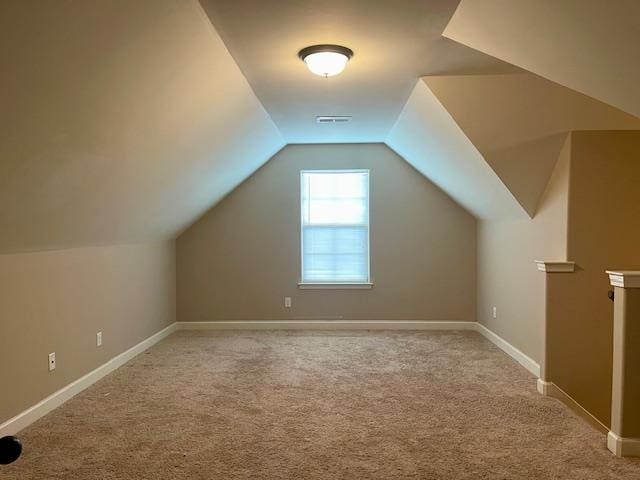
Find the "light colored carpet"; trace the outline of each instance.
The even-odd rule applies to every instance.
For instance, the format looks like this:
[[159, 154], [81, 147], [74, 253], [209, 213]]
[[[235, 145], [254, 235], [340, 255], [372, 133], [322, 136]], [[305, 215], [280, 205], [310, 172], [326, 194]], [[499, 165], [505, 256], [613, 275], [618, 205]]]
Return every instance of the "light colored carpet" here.
[[475, 332], [294, 332], [177, 332], [22, 432], [25, 454], [15, 465], [0, 469], [0, 478], [27, 479], [387, 479], [640, 479], [640, 461], [616, 459], [607, 451], [603, 437], [557, 401], [536, 394], [534, 378]]

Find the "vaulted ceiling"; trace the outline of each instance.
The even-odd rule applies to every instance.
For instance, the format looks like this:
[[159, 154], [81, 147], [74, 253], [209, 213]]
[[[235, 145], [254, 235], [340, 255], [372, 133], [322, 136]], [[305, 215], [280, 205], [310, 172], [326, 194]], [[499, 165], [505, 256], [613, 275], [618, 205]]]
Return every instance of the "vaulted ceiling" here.
[[[405, 0], [399, 1], [343, 0], [328, 0], [311, 2], [307, 0], [200, 0], [203, 6], [257, 95], [288, 143], [363, 142], [384, 142], [418, 78], [423, 75], [469, 73], [503, 73], [517, 71], [516, 67], [442, 37], [442, 33], [460, 0]], [[326, 79], [310, 74], [296, 54], [306, 46], [327, 43], [346, 45], [356, 53], [342, 75]], [[316, 125], [315, 117], [324, 115], [345, 115], [354, 117], [348, 125]]]
[[[640, 38], [638, 3], [632, 0], [614, 2], [531, 0], [463, 0], [343, 1], [265, 0], [158, 0], [146, 3], [126, 0], [54, 1], [0, 2], [0, 242], [0, 253], [104, 244], [145, 242], [174, 238], [288, 143], [385, 142], [478, 218], [531, 218], [567, 132], [576, 129], [638, 129], [640, 68], [636, 51]], [[298, 49], [314, 43], [342, 43], [356, 52], [343, 75], [324, 80], [309, 73], [297, 56]], [[353, 122], [346, 125], [316, 125], [315, 115], [353, 115]]]
[[525, 218], [524, 212], [515, 201], [512, 195], [493, 170], [488, 165], [480, 153], [429, 88], [424, 81], [418, 81], [401, 114], [387, 139], [387, 145], [437, 185], [461, 205], [479, 219], [504, 219]]
[[636, 0], [617, 0], [613, 1], [595, 0], [462, 0], [455, 13], [443, 33], [444, 37], [527, 70], [562, 85], [602, 101], [636, 116], [640, 116], [640, 2]]
[[530, 217], [534, 216], [540, 199], [555, 165], [568, 132], [578, 130], [640, 130], [640, 119], [587, 96], [529, 73], [517, 73], [504, 75], [466, 75], [425, 77], [426, 84], [517, 200]]
[[0, 253], [101, 244], [144, 242], [174, 237], [237, 185], [284, 146], [283, 138], [254, 94], [196, 0], [156, 0], [152, 1], [41, 1], [0, 2], [0, 137]]

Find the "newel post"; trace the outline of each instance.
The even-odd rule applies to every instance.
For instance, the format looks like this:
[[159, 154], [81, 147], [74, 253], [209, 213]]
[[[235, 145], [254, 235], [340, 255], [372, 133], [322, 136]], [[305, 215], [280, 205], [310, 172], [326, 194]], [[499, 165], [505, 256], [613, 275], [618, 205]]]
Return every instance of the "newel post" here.
[[575, 273], [575, 262], [567, 261], [550, 261], [536, 260], [535, 262], [538, 270], [547, 274], [545, 282], [545, 296], [544, 300], [545, 308], [545, 317], [543, 325], [543, 349], [540, 368], [540, 377], [537, 382], [537, 388], [538, 392], [544, 395], [549, 395], [553, 382], [552, 378], [550, 378], [550, 357], [549, 359], [550, 348], [548, 335], [550, 326], [549, 323], [552, 319], [549, 303], [549, 284], [550, 282], [549, 275], [558, 274]]
[[609, 449], [617, 456], [640, 456], [640, 271], [607, 271], [611, 284], [614, 288], [613, 354], [612, 399], [611, 427], [607, 443]]

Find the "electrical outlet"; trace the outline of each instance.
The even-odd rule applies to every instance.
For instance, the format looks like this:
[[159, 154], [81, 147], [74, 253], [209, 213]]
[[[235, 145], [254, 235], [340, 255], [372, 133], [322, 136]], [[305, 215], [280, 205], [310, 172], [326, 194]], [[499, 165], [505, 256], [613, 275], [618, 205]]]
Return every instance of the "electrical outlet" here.
[[497, 319], [497, 307], [494, 306], [492, 309], [492, 313], [493, 319]]
[[285, 308], [290, 308], [292, 305], [292, 301], [291, 297], [285, 297], [284, 300], [284, 304]]
[[48, 355], [48, 367], [49, 371], [51, 371], [55, 370], [56, 366], [56, 356], [55, 352], [53, 352]]
[[96, 337], [96, 344], [99, 348], [102, 344], [102, 332], [97, 332]]

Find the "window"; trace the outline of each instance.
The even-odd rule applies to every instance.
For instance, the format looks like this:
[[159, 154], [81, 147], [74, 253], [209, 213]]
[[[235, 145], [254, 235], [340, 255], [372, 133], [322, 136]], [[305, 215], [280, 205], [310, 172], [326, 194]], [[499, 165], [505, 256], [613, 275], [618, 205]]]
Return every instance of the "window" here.
[[324, 170], [322, 171], [301, 171], [301, 238], [302, 262], [301, 284], [366, 284], [370, 283], [369, 260], [369, 170]]

